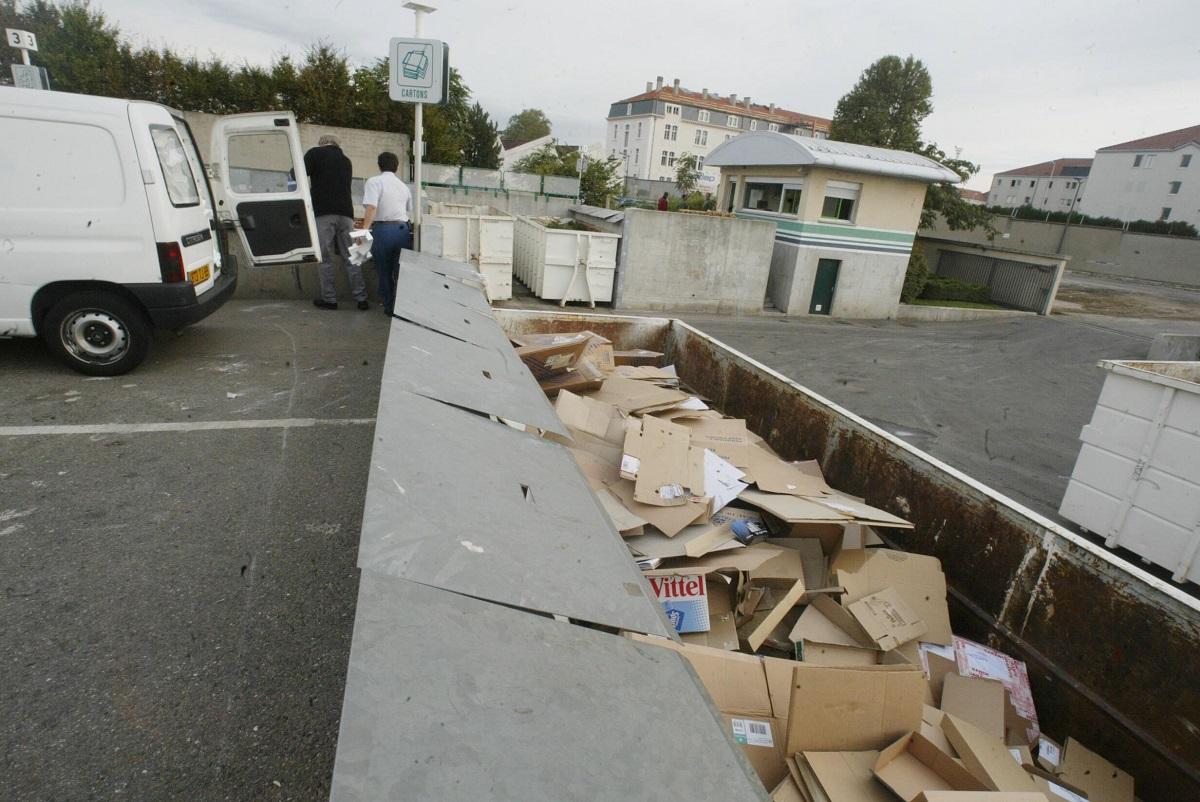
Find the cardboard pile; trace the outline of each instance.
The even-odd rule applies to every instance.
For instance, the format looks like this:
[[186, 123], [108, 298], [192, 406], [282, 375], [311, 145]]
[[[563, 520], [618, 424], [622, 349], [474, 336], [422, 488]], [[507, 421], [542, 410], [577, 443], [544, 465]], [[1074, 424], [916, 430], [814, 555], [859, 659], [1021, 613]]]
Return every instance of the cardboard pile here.
[[676, 650], [692, 664], [736, 742], [776, 800], [847, 802], [862, 800], [1041, 802], [1133, 802], [1133, 778], [1070, 738], [1063, 749], [1041, 734], [1025, 664], [1007, 655], [952, 633], [945, 577], [937, 558], [885, 548], [879, 529], [912, 527], [903, 519], [828, 486], [817, 463], [783, 460], [740, 419], [726, 417], [684, 386], [674, 368], [644, 359], [617, 365], [610, 342], [587, 330], [576, 334], [528, 335], [516, 340], [522, 357], [547, 391], [572, 439], [565, 443], [660, 601], [681, 642], [630, 634], [634, 638]]

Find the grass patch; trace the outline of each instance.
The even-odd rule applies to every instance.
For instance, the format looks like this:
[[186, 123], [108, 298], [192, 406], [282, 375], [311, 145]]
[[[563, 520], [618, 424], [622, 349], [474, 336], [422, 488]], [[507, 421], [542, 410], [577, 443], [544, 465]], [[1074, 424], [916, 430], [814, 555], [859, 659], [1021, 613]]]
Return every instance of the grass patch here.
[[948, 300], [918, 298], [907, 303], [914, 305], [937, 307], [945, 307], [958, 308], [1002, 310], [1007, 308], [996, 304], [970, 301]]

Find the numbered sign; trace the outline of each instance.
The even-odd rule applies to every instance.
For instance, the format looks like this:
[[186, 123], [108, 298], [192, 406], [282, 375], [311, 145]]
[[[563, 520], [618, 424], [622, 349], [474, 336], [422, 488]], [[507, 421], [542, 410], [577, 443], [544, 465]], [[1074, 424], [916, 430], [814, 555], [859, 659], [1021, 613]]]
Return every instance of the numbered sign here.
[[6, 29], [6, 38], [10, 46], [25, 50], [34, 51], [38, 51], [37, 40], [35, 34], [31, 32], [14, 29]]

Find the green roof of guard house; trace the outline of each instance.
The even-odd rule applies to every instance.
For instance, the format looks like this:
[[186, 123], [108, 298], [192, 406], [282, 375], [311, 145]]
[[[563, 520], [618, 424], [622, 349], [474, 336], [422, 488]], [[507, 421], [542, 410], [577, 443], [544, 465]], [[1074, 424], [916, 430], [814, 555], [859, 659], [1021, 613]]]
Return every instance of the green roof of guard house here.
[[910, 152], [774, 132], [754, 132], [739, 135], [715, 148], [705, 159], [706, 166], [815, 166], [861, 173], [889, 176], [933, 183], [960, 183], [961, 176], [938, 162]]

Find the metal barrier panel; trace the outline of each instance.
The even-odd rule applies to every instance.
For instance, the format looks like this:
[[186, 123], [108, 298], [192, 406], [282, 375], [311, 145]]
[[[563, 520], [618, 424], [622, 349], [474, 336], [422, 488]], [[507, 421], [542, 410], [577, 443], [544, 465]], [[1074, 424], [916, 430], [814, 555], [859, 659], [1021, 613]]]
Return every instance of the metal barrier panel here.
[[494, 189], [503, 189], [502, 173], [497, 170], [489, 170], [477, 168], [462, 167], [462, 185], [467, 186]]
[[934, 273], [940, 276], [989, 287], [993, 302], [1014, 308], [1036, 312], [1040, 312], [1044, 306], [1047, 294], [1053, 289], [1055, 271], [1053, 267], [983, 255], [942, 250]]
[[575, 177], [555, 176], [547, 176], [544, 178], [543, 191], [547, 194], [562, 195], [575, 197], [579, 194], [580, 183], [579, 179]]
[[504, 175], [504, 183], [506, 188], [510, 190], [534, 192], [541, 192], [542, 182], [542, 176], [530, 173], [524, 173], [506, 172]]
[[460, 184], [460, 167], [451, 165], [445, 165], [433, 163], [424, 163], [422, 167], [423, 173], [422, 177], [423, 183], [441, 184], [454, 186]]

